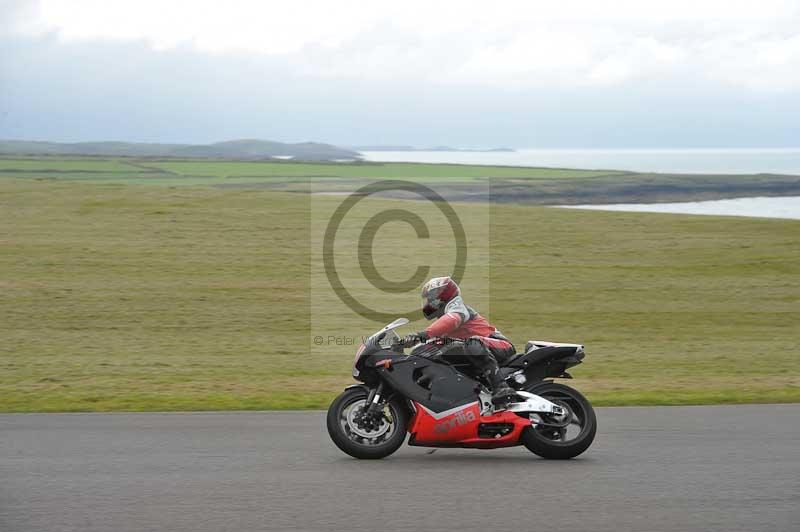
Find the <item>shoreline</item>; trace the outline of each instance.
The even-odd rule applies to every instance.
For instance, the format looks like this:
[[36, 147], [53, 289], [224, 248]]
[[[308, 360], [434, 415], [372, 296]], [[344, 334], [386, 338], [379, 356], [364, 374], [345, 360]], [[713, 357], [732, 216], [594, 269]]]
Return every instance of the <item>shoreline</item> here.
[[714, 216], [732, 216], [737, 217], [800, 221], [800, 196], [760, 196], [753, 197], [700, 201], [655, 203], [580, 205], [566, 205], [554, 206], [551, 208], [594, 210], [595, 211], [658, 214]]
[[[800, 176], [746, 176], [745, 180], [731, 176], [663, 176], [632, 174], [599, 178], [576, 178], [564, 180], [515, 180], [493, 179], [488, 182], [456, 183], [431, 183], [448, 201], [551, 206], [637, 204], [682, 203], [764, 197], [787, 197], [800, 196]], [[310, 188], [299, 189], [289, 184], [276, 184], [239, 183], [215, 185], [220, 188], [268, 188], [287, 191], [331, 195], [346, 195], [354, 192], [355, 187], [343, 186], [331, 187], [331, 183], [312, 183]], [[401, 193], [382, 193], [382, 197], [400, 199], [418, 199], [414, 194]]]

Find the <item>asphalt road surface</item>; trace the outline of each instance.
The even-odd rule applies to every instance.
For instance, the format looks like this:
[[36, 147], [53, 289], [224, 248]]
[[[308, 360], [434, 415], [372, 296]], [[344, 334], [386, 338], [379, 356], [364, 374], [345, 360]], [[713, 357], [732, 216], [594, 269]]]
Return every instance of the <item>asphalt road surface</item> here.
[[230, 531], [339, 530], [356, 531], [516, 530], [521, 531], [800, 531], [800, 405], [598, 409], [599, 431], [594, 445], [580, 458], [564, 462], [542, 460], [520, 447], [502, 450], [442, 450], [427, 455], [425, 449], [406, 447], [383, 461], [359, 461], [345, 456], [328, 440], [322, 412], [0, 415], [0, 532]]

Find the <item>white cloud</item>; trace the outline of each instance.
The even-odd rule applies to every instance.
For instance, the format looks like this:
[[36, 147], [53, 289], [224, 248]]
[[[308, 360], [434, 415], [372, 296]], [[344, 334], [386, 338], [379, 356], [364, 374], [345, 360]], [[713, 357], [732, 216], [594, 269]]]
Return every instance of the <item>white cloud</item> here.
[[308, 76], [416, 80], [434, 83], [523, 87], [620, 86], [647, 80], [686, 85], [706, 81], [759, 91], [800, 90], [800, 4], [795, 0], [728, 1], [674, 0], [661, 2], [582, 0], [563, 2], [519, 0], [494, 1], [408, 0], [401, 2], [308, 0], [295, 2], [190, 0], [40, 0], [37, 10], [15, 18], [14, 30], [31, 36], [54, 32], [61, 41], [140, 40], [157, 51], [184, 47], [211, 54], [262, 54], [282, 58], [298, 72]]

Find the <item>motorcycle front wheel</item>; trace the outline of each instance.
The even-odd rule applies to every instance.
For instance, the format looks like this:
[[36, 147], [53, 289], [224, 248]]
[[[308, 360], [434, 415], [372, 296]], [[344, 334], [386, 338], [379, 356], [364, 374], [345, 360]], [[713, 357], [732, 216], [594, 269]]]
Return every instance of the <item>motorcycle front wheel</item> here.
[[559, 416], [548, 414], [531, 414], [532, 426], [524, 429], [520, 439], [527, 449], [541, 457], [548, 459], [570, 459], [583, 453], [593, 442], [597, 428], [596, 415], [589, 401], [576, 390], [561, 384], [549, 382], [531, 388], [531, 392], [565, 408], [566, 414]]
[[367, 390], [361, 387], [348, 389], [336, 398], [329, 407], [327, 415], [327, 427], [329, 435], [338, 448], [350, 456], [361, 459], [378, 459], [386, 457], [396, 451], [404, 443], [409, 421], [408, 411], [399, 400], [392, 400], [383, 405], [379, 411], [371, 416], [365, 415], [366, 408]]

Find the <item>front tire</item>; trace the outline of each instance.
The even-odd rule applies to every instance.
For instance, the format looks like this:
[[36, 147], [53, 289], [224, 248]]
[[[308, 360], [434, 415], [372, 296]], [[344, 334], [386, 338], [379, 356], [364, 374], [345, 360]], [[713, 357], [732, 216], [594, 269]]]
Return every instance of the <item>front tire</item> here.
[[385, 404], [377, 421], [364, 421], [363, 412], [366, 405], [367, 391], [364, 387], [349, 388], [337, 397], [329, 407], [327, 415], [327, 427], [329, 435], [338, 448], [350, 456], [361, 459], [378, 459], [386, 457], [396, 451], [404, 443], [409, 421], [408, 411], [401, 401], [394, 399]]
[[[596, 415], [589, 401], [576, 390], [561, 384], [549, 382], [531, 388], [530, 392], [545, 398], [550, 401], [566, 407], [569, 411], [569, 417], [563, 420], [538, 414], [540, 423], [524, 429], [520, 439], [527, 449], [543, 458], [550, 459], [569, 459], [581, 454], [590, 446], [594, 439], [597, 427]], [[564, 427], [558, 426], [567, 423]]]

